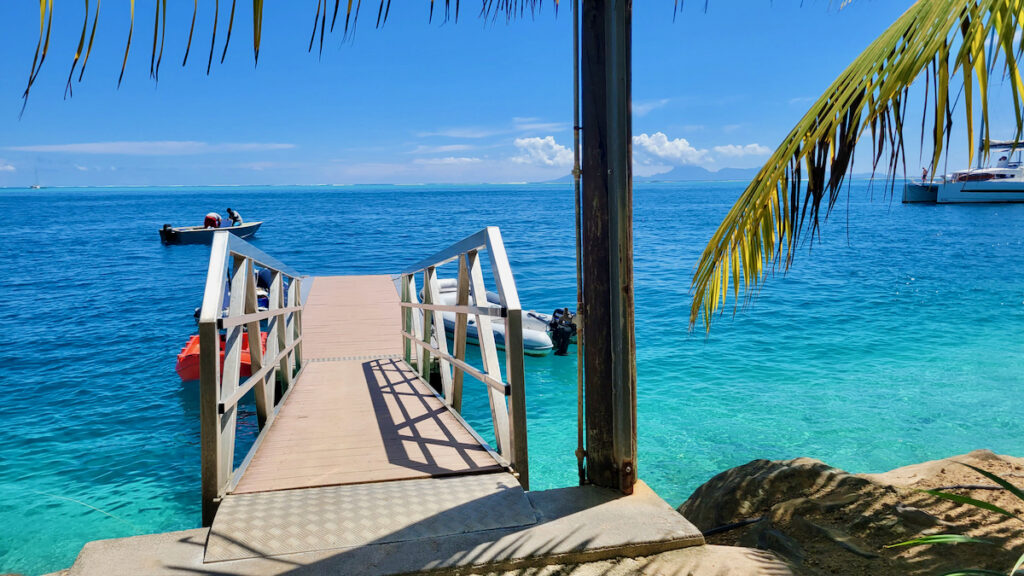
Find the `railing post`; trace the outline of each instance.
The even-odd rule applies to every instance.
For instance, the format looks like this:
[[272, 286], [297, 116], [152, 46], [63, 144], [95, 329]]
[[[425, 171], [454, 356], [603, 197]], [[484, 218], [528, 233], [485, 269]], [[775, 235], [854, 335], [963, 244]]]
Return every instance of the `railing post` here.
[[[270, 308], [278, 310], [285, 307], [283, 276], [282, 272], [273, 273], [269, 301]], [[277, 352], [285, 350], [291, 342], [290, 327], [285, 315], [275, 316], [275, 324], [277, 339]], [[292, 385], [292, 374], [289, 357], [286, 353], [280, 360], [278, 370], [282, 385], [282, 393], [290, 389]]]
[[[430, 345], [433, 334], [434, 328], [434, 314], [433, 310], [423, 309], [423, 317], [422, 332], [420, 335], [420, 340]], [[430, 285], [435, 274], [435, 268], [429, 267], [423, 271], [423, 302], [426, 304], [433, 304]], [[429, 383], [430, 379], [430, 369], [431, 359], [430, 352], [425, 348], [421, 350], [421, 364], [419, 367], [420, 374], [423, 379]]]
[[[300, 369], [302, 365], [302, 311], [299, 310], [292, 313], [294, 326], [293, 335], [294, 339], [299, 340], [293, 351], [294, 364]], [[302, 301], [301, 288], [301, 278], [291, 278], [291, 286], [290, 295], [291, 302], [290, 306], [297, 307], [301, 306]]]
[[[498, 452], [506, 459], [510, 459], [510, 447], [508, 409], [505, 396], [492, 388], [488, 387], [488, 395]], [[475, 315], [478, 333], [478, 340], [485, 373], [501, 380], [501, 373], [491, 321], [490, 317], [482, 314]], [[487, 302], [486, 291], [479, 255], [476, 250], [470, 250], [467, 255], [471, 289], [474, 305], [480, 306]]]
[[[411, 366], [413, 363], [413, 346], [412, 342], [406, 334], [414, 334], [412, 326], [412, 308], [403, 306], [402, 311], [403, 351], [404, 360]], [[401, 277], [401, 303], [411, 303], [410, 292], [411, 274], [403, 274]]]
[[[441, 379], [443, 396], [447, 405], [452, 405], [453, 387], [452, 369], [451, 364], [440, 355], [438, 361]], [[433, 331], [434, 337], [437, 342], [437, 348], [443, 355], [448, 355], [446, 331], [442, 312], [432, 312]], [[439, 283], [436, 274], [436, 269], [429, 268], [429, 278], [424, 287], [425, 294], [429, 296], [429, 302], [433, 304], [441, 303]]]
[[[257, 373], [264, 364], [263, 349], [261, 343], [260, 321], [246, 323], [249, 342], [251, 375]], [[273, 410], [273, 404], [267, 394], [266, 386], [261, 382], [253, 388], [256, 407], [258, 428], [262, 430], [267, 424]], [[245, 308], [244, 312], [248, 314], [258, 312], [258, 300], [255, 270], [251, 268], [246, 279]]]
[[227, 252], [228, 232], [214, 234], [199, 325], [200, 347], [200, 409], [202, 522], [205, 527], [211, 525], [227, 478], [221, 476], [221, 420], [217, 410], [220, 399], [220, 343], [217, 321], [220, 316], [223, 300]]
[[[455, 357], [461, 361], [465, 360], [467, 341], [467, 332], [468, 314], [464, 312], [457, 312], [454, 335]], [[465, 254], [460, 254], [458, 261], [459, 267], [456, 306], [468, 306], [470, 285], [469, 274]], [[459, 367], [454, 367], [451, 407], [457, 412], [461, 413], [463, 390], [464, 373]]]
[[529, 472], [526, 427], [526, 413], [523, 340], [522, 335], [522, 309], [504, 245], [499, 230], [494, 227], [487, 227], [487, 247], [498, 292], [502, 306], [506, 308], [507, 314], [505, 321], [506, 380], [510, 390], [508, 401], [510, 442], [508, 459], [513, 465], [524, 488], [529, 489]]
[[[229, 398], [239, 386], [242, 350], [243, 327], [239, 325], [228, 329], [225, 338], [225, 354], [220, 386], [219, 399]], [[228, 309], [228, 318], [236, 317], [244, 314], [249, 278], [252, 274], [249, 260], [241, 256], [234, 256], [230, 285], [230, 301]], [[233, 404], [224, 408], [224, 413], [219, 415], [221, 429], [220, 462], [222, 479], [229, 479], [232, 473], [237, 415], [237, 405]]]
[[519, 476], [519, 480], [525, 490], [529, 490], [529, 469], [528, 462], [524, 368], [524, 356], [522, 330], [522, 310], [517, 308], [508, 310], [506, 321], [506, 336], [505, 343], [507, 382], [510, 388], [510, 394], [508, 400], [509, 407], [510, 441], [509, 459]]

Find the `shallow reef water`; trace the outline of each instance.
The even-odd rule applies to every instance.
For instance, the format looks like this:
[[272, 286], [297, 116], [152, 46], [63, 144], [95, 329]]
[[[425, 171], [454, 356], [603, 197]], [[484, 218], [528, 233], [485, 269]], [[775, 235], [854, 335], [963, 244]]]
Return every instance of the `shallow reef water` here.
[[[546, 312], [575, 303], [574, 218], [571, 187], [564, 185], [184, 188], [0, 190], [0, 322], [7, 335], [0, 372], [0, 572], [41, 573], [69, 566], [85, 541], [196, 527], [200, 524], [198, 390], [180, 383], [174, 371], [175, 355], [194, 330], [192, 311], [200, 302], [209, 251], [207, 246], [161, 246], [157, 231], [164, 223], [199, 224], [205, 212], [235, 208], [246, 218], [266, 221], [253, 244], [306, 274], [390, 274], [490, 224], [501, 228], [524, 307]], [[744, 187], [742, 183], [643, 183], [635, 187], [635, 281], [638, 384], [639, 475], [675, 506], [711, 475], [756, 458], [813, 457], [854, 472], [877, 471], [981, 448], [1024, 456], [1019, 414], [1024, 413], [1024, 280], [1019, 262], [1024, 249], [1024, 205], [903, 205], [880, 186], [856, 181], [814, 240], [801, 246], [791, 271], [772, 275], [751, 302], [728, 303], [709, 334], [688, 328], [690, 278], [703, 245]], [[526, 358], [531, 488], [552, 488], [576, 483], [576, 373], [574, 356]], [[483, 385], [466, 387], [465, 416], [486, 437], [492, 436]], [[239, 434], [251, 441], [252, 426]]]

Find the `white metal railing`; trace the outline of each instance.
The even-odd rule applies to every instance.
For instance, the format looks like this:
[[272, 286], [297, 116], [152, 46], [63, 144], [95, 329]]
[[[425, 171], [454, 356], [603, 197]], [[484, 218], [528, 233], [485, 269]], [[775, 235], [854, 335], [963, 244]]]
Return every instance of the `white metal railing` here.
[[[273, 421], [280, 401], [290, 390], [302, 364], [301, 281], [297, 272], [227, 231], [221, 231], [214, 234], [199, 323], [200, 347], [200, 400], [203, 525], [211, 524], [220, 499], [235, 486]], [[250, 390], [254, 391], [258, 424], [260, 433], [242, 464], [236, 471], [234, 464], [238, 401]], [[255, 272], [258, 267], [271, 272], [267, 309], [259, 312]], [[242, 329], [248, 334], [251, 376], [241, 381]], [[261, 320], [267, 323], [266, 352], [261, 347]], [[223, 367], [220, 356], [220, 330], [225, 330]], [[229, 287], [230, 299], [226, 315], [223, 311], [225, 287]], [[277, 397], [277, 379], [281, 382], [281, 396]]]
[[[401, 275], [402, 324], [405, 360], [419, 370], [423, 379], [429, 381], [431, 358], [436, 358], [440, 368], [443, 401], [457, 413], [461, 413], [464, 374], [486, 384], [498, 453], [515, 472], [524, 488], [529, 486], [523, 353], [522, 312], [514, 280], [499, 229], [495, 226], [487, 228], [431, 256], [403, 271]], [[458, 260], [456, 305], [442, 305], [436, 267]], [[483, 370], [478, 369], [465, 361], [468, 315], [475, 317]], [[493, 275], [501, 306], [488, 305], [480, 252], [486, 250]], [[492, 318], [503, 318], [505, 323], [505, 374], [503, 378], [492, 328]], [[454, 354], [449, 353], [442, 312], [455, 313]], [[423, 283], [423, 303], [418, 300], [417, 274]], [[470, 306], [470, 294], [475, 304]]]

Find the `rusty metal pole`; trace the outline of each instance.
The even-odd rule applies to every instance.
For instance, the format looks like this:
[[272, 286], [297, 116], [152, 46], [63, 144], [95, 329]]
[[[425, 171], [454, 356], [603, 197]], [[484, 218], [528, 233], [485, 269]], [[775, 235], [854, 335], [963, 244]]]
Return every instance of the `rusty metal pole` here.
[[590, 483], [630, 493], [637, 477], [636, 384], [632, 255], [631, 0], [583, 0], [581, 25], [583, 146], [582, 229], [582, 256], [584, 307], [583, 316], [587, 475]]

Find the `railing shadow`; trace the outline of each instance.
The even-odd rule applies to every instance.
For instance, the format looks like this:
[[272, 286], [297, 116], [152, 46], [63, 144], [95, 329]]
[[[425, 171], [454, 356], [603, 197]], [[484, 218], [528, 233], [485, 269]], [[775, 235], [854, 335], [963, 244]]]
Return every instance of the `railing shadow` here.
[[[362, 364], [363, 373], [386, 454], [389, 463], [435, 476], [493, 471], [497, 469], [497, 464], [482, 465], [479, 460], [488, 452], [468, 434], [456, 435], [455, 430], [461, 427], [440, 400], [420, 381], [418, 376], [401, 360], [393, 359], [370, 360]], [[442, 460], [437, 457], [442, 448], [455, 458], [460, 465], [454, 468], [451, 459]], [[425, 430], [441, 433], [439, 438], [437, 434], [426, 435]]]

